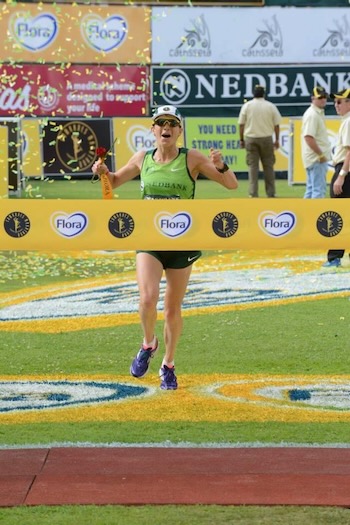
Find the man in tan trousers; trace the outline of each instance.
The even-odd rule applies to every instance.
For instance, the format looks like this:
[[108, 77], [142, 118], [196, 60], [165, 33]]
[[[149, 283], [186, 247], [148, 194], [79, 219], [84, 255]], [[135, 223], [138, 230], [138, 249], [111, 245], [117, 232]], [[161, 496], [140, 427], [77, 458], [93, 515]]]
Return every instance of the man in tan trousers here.
[[246, 149], [246, 161], [249, 169], [248, 173], [249, 181], [249, 197], [259, 197], [258, 179], [259, 173], [259, 160], [261, 162], [263, 169], [265, 184], [265, 189], [267, 197], [276, 197], [274, 163], [275, 165], [275, 149], [279, 149], [279, 141], [281, 114], [275, 105], [265, 99], [265, 90], [263, 86], [257, 85], [254, 89], [254, 98], [244, 103], [240, 111], [238, 122], [240, 131], [240, 147]]

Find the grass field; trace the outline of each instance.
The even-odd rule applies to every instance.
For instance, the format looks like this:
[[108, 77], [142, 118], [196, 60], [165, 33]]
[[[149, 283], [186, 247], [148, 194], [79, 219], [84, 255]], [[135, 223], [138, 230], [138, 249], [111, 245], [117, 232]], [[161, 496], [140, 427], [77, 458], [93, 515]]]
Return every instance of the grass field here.
[[[71, 198], [88, 199], [101, 199], [101, 188], [99, 183], [92, 183], [88, 180], [72, 180], [66, 179], [62, 180], [46, 179], [48, 180], [34, 179], [30, 179], [25, 185], [21, 198], [43, 198], [47, 199], [58, 198], [67, 199]], [[199, 180], [196, 185], [196, 198], [205, 199], [214, 198], [248, 198], [248, 184], [247, 180], [239, 180], [239, 186], [237, 190], [231, 191], [211, 181], [205, 180]], [[304, 185], [289, 185], [286, 179], [281, 179], [276, 181], [276, 186], [277, 196], [281, 198], [302, 198], [305, 190]], [[135, 180], [127, 183], [114, 191], [115, 198], [126, 199], [138, 199], [140, 196], [139, 181]], [[260, 196], [265, 198], [264, 183], [260, 179]]]
[[[190, 310], [185, 314], [184, 332], [178, 350], [177, 364], [180, 388], [175, 394], [185, 403], [192, 384], [231, 374], [244, 378], [313, 377], [343, 378], [348, 384], [350, 266], [326, 274], [321, 268], [324, 254], [314, 253], [233, 252], [224, 254], [207, 252], [194, 276], [198, 279], [209, 270], [234, 269], [227, 289], [236, 289], [240, 273], [249, 276], [245, 285], [247, 295], [257, 282], [263, 285], [269, 278], [277, 289], [279, 274], [288, 274], [291, 280], [307, 276], [317, 292], [304, 297], [302, 289], [292, 300], [278, 300], [241, 307]], [[0, 413], [0, 447], [63, 443], [150, 443], [179, 442], [225, 444], [249, 443], [266, 444], [350, 444], [350, 428], [348, 410], [319, 411], [312, 417], [279, 417], [276, 409], [272, 418], [267, 409], [258, 412], [248, 403], [232, 417], [186, 419], [175, 409], [174, 421], [159, 418], [162, 407], [156, 397], [151, 406], [142, 401], [133, 405], [149, 415], [148, 420], [128, 420], [127, 414], [118, 420], [116, 414], [97, 421], [90, 417], [79, 419], [79, 414], [89, 414], [88, 409], [72, 412], [72, 420], [29, 415], [20, 419]], [[82, 320], [80, 329], [73, 327], [72, 320], [63, 316], [60, 321], [30, 330], [1, 330], [0, 370], [2, 378], [91, 378], [126, 377], [141, 336], [138, 321], [131, 317], [126, 323], [88, 325], [90, 319]], [[168, 521], [176, 525], [271, 524], [350, 524], [350, 511], [346, 509], [313, 507], [236, 507], [202, 506], [157, 507], [79, 506], [0, 509], [0, 524], [94, 525], [125, 525], [162, 524]], [[18, 309], [30, 293], [35, 299], [53, 297], [49, 290], [57, 286], [66, 293], [84, 286], [102, 286], [112, 276], [127, 283], [134, 281], [134, 254], [86, 253], [82, 254], [0, 253], [0, 305], [7, 308], [10, 303]], [[100, 187], [87, 181], [32, 181], [23, 198], [100, 198]], [[199, 181], [197, 198], [247, 197], [247, 182], [242, 180], [239, 191], [232, 193], [206, 181]], [[289, 187], [286, 181], [277, 181], [278, 195], [283, 198], [302, 198], [304, 187]], [[320, 293], [318, 287], [329, 279], [336, 279], [344, 289], [340, 294]], [[118, 198], [138, 198], [138, 183], [132, 182], [117, 190]], [[157, 371], [161, 354], [154, 359], [147, 384], [158, 386]], [[160, 318], [159, 334], [163, 326]]]
[[309, 525], [349, 525], [349, 510], [341, 508], [305, 507], [242, 507], [208, 506], [170, 506], [130, 507], [108, 506], [103, 507], [87, 506], [74, 507], [18, 508], [0, 510], [0, 523], [2, 519], [5, 525], [18, 525], [19, 523], [27, 525], [120, 525], [163, 525], [168, 522], [177, 525]]

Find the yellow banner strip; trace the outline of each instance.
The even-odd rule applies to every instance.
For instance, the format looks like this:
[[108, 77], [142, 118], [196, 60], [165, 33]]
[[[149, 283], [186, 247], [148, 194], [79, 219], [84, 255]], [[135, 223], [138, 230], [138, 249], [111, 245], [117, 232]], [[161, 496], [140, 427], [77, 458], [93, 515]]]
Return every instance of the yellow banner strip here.
[[222, 250], [253, 249], [257, 250], [308, 249], [350, 248], [350, 223], [347, 199], [250, 199], [168, 200], [143, 201], [139, 200], [90, 200], [51, 200], [33, 201], [26, 199], [2, 200], [0, 210], [0, 220], [4, 227], [0, 231], [0, 246], [2, 250], [52, 250], [56, 251], [93, 250]]

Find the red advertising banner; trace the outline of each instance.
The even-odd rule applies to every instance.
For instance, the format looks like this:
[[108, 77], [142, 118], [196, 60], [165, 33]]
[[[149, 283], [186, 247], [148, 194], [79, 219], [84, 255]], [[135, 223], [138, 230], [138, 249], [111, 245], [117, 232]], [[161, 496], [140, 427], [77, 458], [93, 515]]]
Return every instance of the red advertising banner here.
[[0, 116], [44, 116], [97, 117], [132, 116], [144, 116], [147, 111], [149, 98], [148, 67], [128, 66], [113, 66], [59, 65], [20, 65], [0, 65], [1, 82], [0, 87]]
[[104, 6], [75, 4], [67, 5], [53, 3], [44, 5], [40, 2], [34, 4], [11, 2], [7, 2], [3, 4], [0, 16], [0, 33], [2, 37], [2, 45], [0, 49], [0, 62], [22, 62], [53, 63], [70, 62], [74, 63], [145, 64], [150, 62], [150, 7], [122, 6], [118, 5]]

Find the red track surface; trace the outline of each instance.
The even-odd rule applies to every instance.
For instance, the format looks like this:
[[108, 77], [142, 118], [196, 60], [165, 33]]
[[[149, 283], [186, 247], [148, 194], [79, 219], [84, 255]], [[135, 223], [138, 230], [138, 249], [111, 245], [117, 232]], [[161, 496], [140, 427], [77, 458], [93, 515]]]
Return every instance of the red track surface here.
[[350, 507], [350, 449], [331, 448], [108, 448], [53, 448], [49, 449], [28, 449], [0, 450], [0, 506], [84, 504], [192, 504], [253, 505], [321, 505]]

